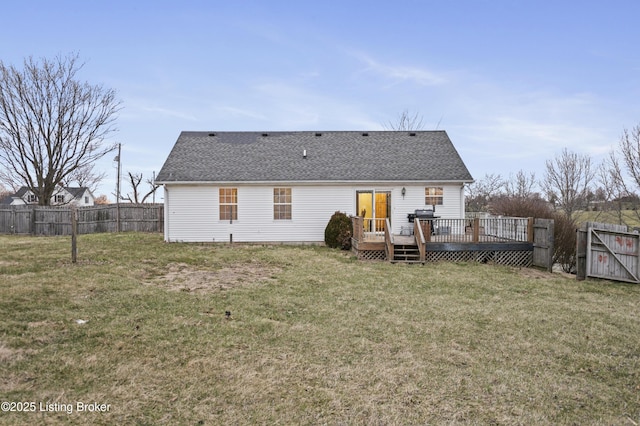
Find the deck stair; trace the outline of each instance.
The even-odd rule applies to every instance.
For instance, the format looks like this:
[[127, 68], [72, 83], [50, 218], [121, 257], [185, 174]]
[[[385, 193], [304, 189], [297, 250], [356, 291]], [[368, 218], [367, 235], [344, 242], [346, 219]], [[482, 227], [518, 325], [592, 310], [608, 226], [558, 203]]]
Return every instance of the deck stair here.
[[394, 244], [394, 257], [392, 261], [394, 263], [421, 263], [420, 258], [420, 253], [417, 245], [413, 244]]
[[420, 252], [415, 240], [414, 236], [409, 236], [393, 235], [393, 257], [389, 260], [393, 263], [423, 263], [420, 259]]

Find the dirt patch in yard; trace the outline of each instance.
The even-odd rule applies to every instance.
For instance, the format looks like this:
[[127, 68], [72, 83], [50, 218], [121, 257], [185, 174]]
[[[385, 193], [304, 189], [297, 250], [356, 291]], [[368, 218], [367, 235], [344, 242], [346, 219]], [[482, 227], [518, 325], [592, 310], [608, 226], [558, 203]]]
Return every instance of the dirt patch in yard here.
[[36, 353], [36, 350], [26, 349], [28, 350], [22, 349], [14, 349], [7, 347], [4, 343], [0, 341], [0, 363], [7, 363], [16, 362], [22, 360], [27, 355]]
[[527, 278], [538, 279], [548, 279], [553, 278], [553, 275], [549, 272], [534, 268], [520, 268], [519, 271], [521, 275]]
[[259, 284], [275, 280], [274, 275], [282, 269], [273, 266], [256, 263], [242, 263], [234, 264], [217, 269], [205, 270], [183, 263], [172, 263], [167, 266], [167, 273], [154, 280], [152, 284], [161, 286], [171, 291], [180, 291], [198, 293], [207, 293], [217, 291], [222, 291], [242, 286]]
[[548, 271], [536, 268], [520, 268], [519, 272], [523, 276], [527, 278], [538, 279], [553, 279], [559, 277], [567, 278], [571, 279], [575, 279], [575, 275], [566, 273], [561, 271], [548, 272]]

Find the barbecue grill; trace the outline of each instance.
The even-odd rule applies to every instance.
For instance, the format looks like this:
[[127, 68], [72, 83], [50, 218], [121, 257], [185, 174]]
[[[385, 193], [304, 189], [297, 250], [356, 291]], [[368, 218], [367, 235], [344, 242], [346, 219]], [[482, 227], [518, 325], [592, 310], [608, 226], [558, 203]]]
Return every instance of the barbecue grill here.
[[434, 220], [441, 216], [434, 216], [434, 209], [416, 209], [413, 213], [409, 213], [407, 216], [409, 222], [414, 224], [416, 217], [420, 220], [428, 220], [430, 225], [431, 234], [434, 235], [435, 233]]
[[408, 220], [410, 223], [414, 223], [416, 217], [417, 218], [421, 220], [432, 219], [436, 219], [440, 217], [434, 215], [434, 210], [432, 209], [416, 209], [413, 213], [409, 213], [407, 216]]

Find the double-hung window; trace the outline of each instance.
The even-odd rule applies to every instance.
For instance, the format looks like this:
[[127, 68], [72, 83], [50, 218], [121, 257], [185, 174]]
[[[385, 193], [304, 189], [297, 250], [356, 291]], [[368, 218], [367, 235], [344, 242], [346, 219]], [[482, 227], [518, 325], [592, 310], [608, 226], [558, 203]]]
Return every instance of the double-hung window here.
[[425, 205], [443, 205], [443, 187], [425, 187]]
[[219, 188], [219, 202], [220, 220], [228, 220], [230, 221], [237, 220], [238, 210], [237, 192], [237, 188]]
[[292, 203], [291, 188], [274, 188], [273, 195], [273, 202], [274, 220], [291, 220], [292, 216]]

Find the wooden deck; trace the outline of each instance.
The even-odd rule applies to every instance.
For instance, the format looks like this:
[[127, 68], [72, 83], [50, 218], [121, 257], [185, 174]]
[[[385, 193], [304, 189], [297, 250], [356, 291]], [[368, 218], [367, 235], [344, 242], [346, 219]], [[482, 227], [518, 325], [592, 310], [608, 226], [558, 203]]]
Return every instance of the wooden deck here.
[[519, 266], [530, 266], [533, 243], [531, 239], [533, 235], [532, 228], [533, 218], [502, 218], [498, 220], [484, 221], [477, 219], [468, 220], [456, 219], [439, 219], [437, 224], [416, 219], [413, 225], [413, 235], [389, 234], [390, 225], [387, 218], [384, 234], [367, 232], [362, 228], [363, 218], [353, 217], [354, 233], [352, 240], [353, 250], [360, 259], [371, 260], [385, 260], [393, 262], [424, 263], [428, 261], [446, 260], [463, 261], [469, 260], [503, 262]]

